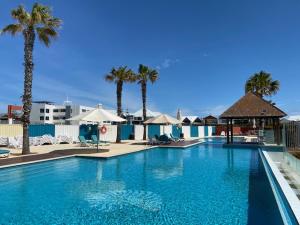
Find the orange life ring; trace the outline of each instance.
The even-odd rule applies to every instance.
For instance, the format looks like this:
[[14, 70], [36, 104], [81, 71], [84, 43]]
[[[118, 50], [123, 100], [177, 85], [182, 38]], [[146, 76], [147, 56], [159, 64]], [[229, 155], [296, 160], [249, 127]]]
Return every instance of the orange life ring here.
[[107, 131], [107, 130], [106, 126], [103, 125], [100, 129], [101, 134], [105, 134]]

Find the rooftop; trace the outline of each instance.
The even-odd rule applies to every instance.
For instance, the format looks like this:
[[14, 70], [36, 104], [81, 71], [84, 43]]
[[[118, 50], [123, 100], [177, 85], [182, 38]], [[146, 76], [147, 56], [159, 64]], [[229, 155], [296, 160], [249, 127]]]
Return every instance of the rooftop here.
[[287, 114], [269, 102], [260, 97], [253, 93], [249, 92], [237, 101], [220, 116], [221, 119], [240, 118], [278, 118], [285, 117], [286, 115]]

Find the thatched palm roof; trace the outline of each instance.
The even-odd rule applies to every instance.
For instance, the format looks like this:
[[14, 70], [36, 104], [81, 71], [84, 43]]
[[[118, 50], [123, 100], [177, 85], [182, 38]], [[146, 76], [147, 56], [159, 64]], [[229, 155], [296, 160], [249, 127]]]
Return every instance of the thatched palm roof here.
[[244, 118], [280, 118], [286, 116], [286, 113], [262, 98], [254, 94], [249, 92], [235, 103], [220, 116], [221, 119], [230, 119], [237, 118], [235, 119]]

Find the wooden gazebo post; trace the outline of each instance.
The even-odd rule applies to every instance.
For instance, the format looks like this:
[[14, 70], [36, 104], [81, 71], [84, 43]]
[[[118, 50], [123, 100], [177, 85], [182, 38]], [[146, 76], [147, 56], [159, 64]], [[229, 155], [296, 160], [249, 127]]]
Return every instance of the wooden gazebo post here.
[[226, 132], [227, 140], [227, 144], [231, 143], [229, 141], [229, 119], [226, 119], [227, 128], [226, 126], [227, 130]]
[[233, 142], [233, 119], [230, 119], [230, 131], [231, 137], [230, 140], [232, 144]]

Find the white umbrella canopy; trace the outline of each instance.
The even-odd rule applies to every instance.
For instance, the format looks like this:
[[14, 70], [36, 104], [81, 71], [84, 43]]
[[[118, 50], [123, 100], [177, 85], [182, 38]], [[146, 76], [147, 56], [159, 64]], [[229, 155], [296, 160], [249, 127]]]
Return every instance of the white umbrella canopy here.
[[[68, 119], [66, 120], [73, 121], [84, 121], [97, 123], [98, 125], [103, 122], [106, 121], [119, 122], [123, 122], [127, 120], [115, 115], [108, 111], [101, 108], [96, 108], [96, 109], [83, 113]], [[97, 129], [97, 150], [98, 152], [99, 144], [99, 129]]]
[[181, 124], [181, 121], [177, 120], [177, 119], [170, 116], [166, 114], [162, 114], [153, 118], [151, 118], [144, 122], [146, 124], [163, 124], [167, 125], [172, 124]]
[[108, 111], [104, 109], [96, 108], [96, 109], [83, 113], [66, 120], [75, 121], [86, 121], [90, 122], [101, 123], [104, 121], [123, 122], [127, 120], [115, 115]]

